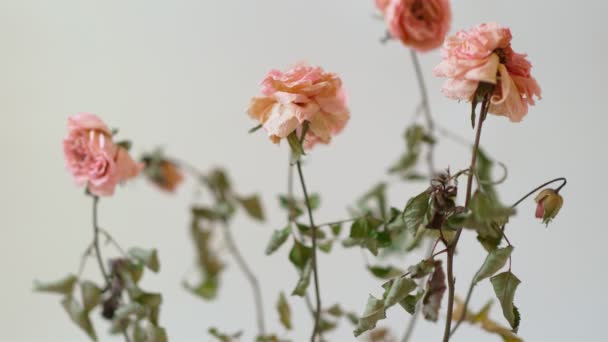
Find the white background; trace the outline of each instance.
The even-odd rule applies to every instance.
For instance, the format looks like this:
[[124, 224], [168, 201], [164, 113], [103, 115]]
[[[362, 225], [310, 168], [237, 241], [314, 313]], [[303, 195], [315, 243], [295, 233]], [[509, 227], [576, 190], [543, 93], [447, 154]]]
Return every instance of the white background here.
[[[54, 279], [76, 270], [82, 251], [91, 239], [90, 203], [65, 170], [61, 146], [67, 116], [82, 111], [97, 113], [111, 126], [120, 128], [121, 136], [133, 139], [135, 155], [160, 144], [173, 154], [206, 169], [220, 164], [228, 168], [240, 192], [262, 191], [269, 221], [259, 225], [241, 217], [233, 224], [238, 243], [262, 280], [269, 328], [282, 334], [274, 308], [278, 290], [291, 291], [297, 276], [286, 258], [287, 248], [268, 258], [262, 252], [272, 230], [284, 226], [284, 215], [279, 210], [275, 195], [285, 190], [286, 146], [273, 146], [262, 134], [248, 135], [245, 131], [255, 124], [243, 113], [266, 71], [306, 60], [340, 74], [349, 93], [352, 120], [330, 147], [321, 147], [313, 151], [305, 168], [309, 189], [323, 194], [323, 208], [316, 214], [319, 222], [347, 217], [346, 205], [386, 174], [385, 170], [403, 150], [402, 130], [410, 120], [419, 97], [408, 50], [396, 42], [383, 46], [378, 41], [385, 29], [382, 22], [374, 18], [373, 1], [333, 0], [248, 0], [232, 1], [84, 0], [62, 1], [4, 0], [0, 2], [0, 153], [2, 157], [0, 203], [0, 341], [82, 341], [86, 338], [66, 317], [56, 296], [31, 293], [33, 279]], [[499, 117], [489, 117], [481, 142], [490, 154], [509, 165], [509, 178], [499, 190], [508, 203], [547, 179], [565, 175], [569, 179], [562, 213], [548, 229], [533, 218], [534, 203], [527, 200], [509, 226], [510, 240], [516, 245], [512, 268], [522, 281], [516, 299], [522, 314], [521, 335], [529, 341], [607, 341], [605, 322], [607, 299], [605, 202], [605, 104], [606, 54], [605, 1], [454, 1], [452, 32], [490, 20], [512, 27], [514, 50], [528, 53], [544, 96], [520, 125]], [[148, 289], [161, 291], [166, 296], [161, 319], [173, 341], [207, 341], [210, 325], [226, 331], [246, 330], [244, 341], [251, 340], [254, 324], [249, 287], [234, 266], [227, 269], [218, 302], [206, 303], [184, 292], [179, 284], [194, 262], [188, 231], [188, 207], [194, 197], [194, 182], [187, 182], [174, 197], [159, 192], [142, 179], [119, 189], [114, 197], [100, 202], [101, 223], [124, 245], [155, 246], [161, 251], [162, 272], [145, 277], [143, 284]], [[364, 269], [358, 249], [339, 250], [319, 258], [323, 300], [362, 312], [368, 293], [380, 295], [380, 282], [372, 279]], [[439, 90], [441, 82], [429, 72], [439, 60], [438, 51], [421, 56], [435, 115], [440, 123], [470, 138], [469, 106], [443, 98]], [[462, 297], [470, 277], [486, 255], [470, 233], [463, 236], [456, 265], [457, 291]], [[438, 147], [439, 165], [456, 169], [468, 166], [468, 150], [445, 139]], [[291, 297], [296, 332], [285, 335], [298, 342], [307, 340], [311, 323], [302, 301]], [[381, 324], [400, 336], [409, 315], [395, 307]], [[406, 184], [392, 189], [391, 204], [400, 207], [424, 185]], [[414, 341], [437, 341], [441, 336], [442, 324], [420, 323]], [[499, 341], [465, 324], [458, 334], [456, 341]], [[472, 307], [477, 308], [494, 295], [487, 281], [478, 287]], [[346, 323], [328, 338], [332, 341], [352, 341], [351, 326]], [[108, 340], [105, 323], [97, 323], [101, 340]], [[94, 263], [89, 263], [88, 276], [99, 279]], [[492, 316], [504, 323], [497, 307]], [[419, 260], [413, 255], [402, 266]]]

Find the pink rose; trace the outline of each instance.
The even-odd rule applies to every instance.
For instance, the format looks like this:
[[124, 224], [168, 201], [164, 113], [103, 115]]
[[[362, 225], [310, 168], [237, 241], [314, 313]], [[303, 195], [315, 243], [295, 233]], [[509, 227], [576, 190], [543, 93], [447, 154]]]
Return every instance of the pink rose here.
[[393, 37], [400, 40], [407, 46], [415, 50], [422, 52], [428, 51], [441, 46], [448, 31], [451, 21], [451, 12], [450, 5], [448, 0], [391, 0], [385, 9], [385, 18], [389, 31]]
[[117, 184], [138, 175], [143, 166], [133, 160], [125, 149], [113, 143], [111, 130], [94, 114], [81, 113], [68, 118], [68, 137], [63, 141], [64, 154], [67, 167], [72, 173], [77, 184], [82, 185], [86, 184], [90, 192], [99, 196], [108, 196], [112, 195]]
[[524, 54], [519, 54], [513, 51], [510, 44], [512, 36], [510, 30], [492, 22], [478, 26], [468, 31], [461, 31], [446, 39], [442, 50], [443, 60], [434, 70], [434, 75], [447, 78], [442, 90], [445, 95], [451, 98], [462, 100], [471, 101], [476, 91], [480, 81], [495, 84], [495, 88], [490, 100], [489, 113], [506, 116], [513, 122], [521, 121], [527, 113], [529, 105], [535, 105], [534, 96], [540, 99], [541, 91], [536, 81], [531, 75], [531, 65]]
[[387, 7], [388, 7], [390, 0], [375, 0], [375, 3], [376, 7], [380, 12], [385, 13]]
[[318, 142], [326, 144], [330, 142], [332, 136], [338, 134], [344, 127], [350, 116], [346, 103], [346, 99], [341, 80], [336, 74], [324, 72], [323, 68], [300, 64], [284, 72], [276, 70], [271, 70], [261, 84], [261, 96], [253, 98], [248, 109], [248, 115], [260, 122], [273, 142], [277, 143], [296, 130], [299, 134], [305, 120], [309, 122], [309, 129], [304, 140], [304, 147], [309, 149]]

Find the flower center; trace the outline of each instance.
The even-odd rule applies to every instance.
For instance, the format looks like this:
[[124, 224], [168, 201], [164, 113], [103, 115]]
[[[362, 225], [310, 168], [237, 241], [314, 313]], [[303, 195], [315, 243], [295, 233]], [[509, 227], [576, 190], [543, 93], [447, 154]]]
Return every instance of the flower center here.
[[410, 8], [410, 10], [412, 14], [416, 19], [421, 21], [425, 20], [427, 12], [425, 9], [425, 6], [422, 0], [415, 0], [412, 4]]
[[495, 52], [499, 58], [500, 65], [501, 64], [506, 64], [507, 53], [506, 52], [503, 48], [498, 48], [494, 50], [494, 54]]

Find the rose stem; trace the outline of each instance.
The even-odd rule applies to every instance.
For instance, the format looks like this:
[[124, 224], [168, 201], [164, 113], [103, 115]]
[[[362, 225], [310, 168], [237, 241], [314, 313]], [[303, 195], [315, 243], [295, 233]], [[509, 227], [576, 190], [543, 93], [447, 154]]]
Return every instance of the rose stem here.
[[[454, 253], [461, 234], [463, 227], [460, 227], [457, 231], [453, 240], [453, 241], [448, 244], [447, 259], [448, 294], [448, 305], [443, 340], [445, 342], [449, 342], [451, 328], [455, 289], [455, 282], [453, 272], [453, 265]], [[469, 168], [470, 172], [468, 174], [467, 185], [464, 209], [468, 209], [471, 198], [472, 186], [476, 165], [483, 123], [487, 114], [489, 98], [489, 93], [485, 95], [482, 104], [478, 121], [475, 140], [472, 151], [471, 163]]]
[[[510, 208], [515, 208], [520, 204], [527, 198], [539, 190], [553, 183], [558, 181], [562, 181], [562, 184], [558, 187], [557, 191], [561, 190], [567, 183], [566, 177], [560, 177], [544, 183], [536, 187], [518, 200]], [[475, 285], [472, 280], [469, 286], [466, 298], [463, 305], [463, 314], [457, 321], [450, 333], [450, 337], [454, 334], [465, 318], [469, 303], [472, 296], [472, 293]], [[504, 224], [501, 231], [510, 246], [510, 243], [504, 234]]]
[[317, 252], [316, 254], [317, 244], [316, 238], [317, 234], [317, 227], [315, 226], [309, 199], [308, 193], [305, 182], [300, 160], [296, 162], [299, 177], [305, 199], [306, 208], [308, 213], [312, 236], [312, 269], [314, 277], [315, 292], [316, 298], [316, 303], [315, 320], [313, 330], [311, 337], [311, 342], [314, 342], [319, 327], [321, 312], [321, 301], [319, 283], [319, 279], [317, 263]]

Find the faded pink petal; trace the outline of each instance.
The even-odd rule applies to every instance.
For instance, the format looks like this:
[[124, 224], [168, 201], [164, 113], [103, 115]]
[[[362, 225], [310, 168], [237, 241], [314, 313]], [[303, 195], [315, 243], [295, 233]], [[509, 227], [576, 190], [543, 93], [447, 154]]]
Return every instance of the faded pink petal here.
[[261, 82], [261, 92], [263, 96], [253, 98], [248, 110], [249, 115], [260, 122], [272, 141], [276, 143], [295, 131], [301, 133], [301, 129], [304, 122], [310, 122], [310, 129], [307, 133], [304, 144], [306, 148], [310, 148], [318, 142], [329, 143], [331, 136], [336, 134], [342, 130], [349, 118], [349, 111], [346, 105], [346, 99], [340, 78], [335, 74], [325, 72], [322, 68], [309, 66], [305, 64], [299, 64], [284, 72], [272, 69]]
[[449, 29], [451, 21], [451, 12], [450, 5], [448, 0], [390, 0], [383, 10], [388, 29], [392, 36], [398, 39], [407, 46], [421, 52], [429, 51], [438, 47], [442, 44]]
[[116, 146], [112, 140], [110, 130], [98, 117], [92, 114], [79, 114], [68, 118], [69, 133], [63, 144], [66, 166], [70, 171], [78, 185], [86, 185], [94, 195], [105, 196], [113, 195], [116, 185], [120, 182], [136, 176], [141, 169], [131, 158], [125, 150]]
[[480, 82], [495, 84], [494, 92], [490, 100], [489, 113], [506, 116], [513, 122], [520, 122], [528, 111], [528, 105], [534, 105], [534, 97], [540, 98], [541, 91], [536, 81], [530, 74], [531, 65], [524, 54], [520, 54], [513, 51], [510, 44], [512, 36], [509, 29], [501, 27], [495, 23], [487, 23], [478, 26], [468, 31], [459, 31], [453, 36], [446, 38], [442, 52], [443, 60], [432, 70], [436, 76], [447, 78], [442, 88], [442, 92], [448, 97], [460, 100], [471, 101]]

